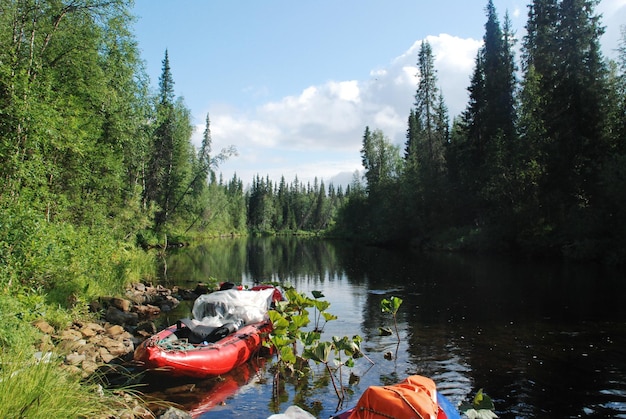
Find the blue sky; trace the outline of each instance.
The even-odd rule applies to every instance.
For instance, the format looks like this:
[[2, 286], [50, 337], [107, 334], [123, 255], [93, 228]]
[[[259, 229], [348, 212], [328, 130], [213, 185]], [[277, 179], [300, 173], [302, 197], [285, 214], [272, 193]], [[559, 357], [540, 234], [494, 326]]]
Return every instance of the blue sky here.
[[[362, 170], [360, 156], [361, 139], [365, 126], [381, 129], [394, 144], [403, 145], [407, 119], [417, 84], [417, 51], [422, 40], [427, 39], [433, 48], [440, 86], [452, 117], [460, 113], [466, 105], [469, 78], [484, 31], [486, 0], [328, 0], [306, 1], [280, 0], [188, 0], [175, 2], [164, 0], [136, 0], [134, 10], [136, 16], [135, 33], [153, 88], [157, 89], [164, 53], [168, 49], [176, 96], [182, 96], [192, 115], [196, 130], [192, 141], [199, 145], [207, 112], [210, 117], [214, 153], [233, 144], [239, 153], [220, 165], [217, 171], [228, 181], [235, 173], [248, 185], [257, 174], [278, 181], [282, 175], [290, 183], [297, 175], [299, 180], [312, 182], [314, 177], [336, 185], [349, 183], [355, 170]], [[607, 27], [603, 42], [605, 55], [614, 56], [620, 35], [620, 25], [626, 23], [626, 0], [602, 0], [596, 11], [603, 14], [603, 24]], [[523, 36], [528, 0], [493, 0], [501, 21], [508, 12], [518, 38]]]

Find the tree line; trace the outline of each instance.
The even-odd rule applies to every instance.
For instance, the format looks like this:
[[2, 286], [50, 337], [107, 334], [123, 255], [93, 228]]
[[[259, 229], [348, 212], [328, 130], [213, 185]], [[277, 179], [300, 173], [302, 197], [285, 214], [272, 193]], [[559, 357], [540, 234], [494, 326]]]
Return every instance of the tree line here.
[[380, 129], [364, 129], [361, 154], [365, 172], [364, 183], [357, 177], [345, 191], [315, 180], [312, 185], [256, 176], [248, 189], [236, 175], [225, 181], [215, 173], [222, 162], [237, 153], [234, 147], [213, 152], [209, 114], [199, 148], [193, 145], [191, 115], [182, 98], [175, 97], [169, 52], [165, 51], [157, 92], [151, 90], [132, 31], [133, 19], [128, 0], [0, 1], [0, 198], [1, 222], [3, 259], [17, 258], [16, 266], [28, 266], [25, 257], [38, 242], [29, 235], [41, 225], [56, 226], [51, 231], [71, 230], [76, 237], [106, 237], [128, 243], [152, 244], [193, 235], [239, 234], [288, 231], [324, 231], [378, 243], [414, 243], [425, 246], [505, 248], [567, 254], [576, 257], [624, 259], [624, 205], [626, 54], [623, 43], [618, 62], [607, 61], [600, 52], [601, 21], [594, 11], [597, 0], [534, 0], [530, 5], [520, 58], [514, 55], [516, 39], [507, 16], [501, 23], [492, 1], [487, 2], [484, 42], [476, 57], [466, 111], [450, 120], [429, 44], [423, 41], [418, 56], [418, 82], [414, 105], [408, 112], [405, 147], [393, 144]]
[[427, 40], [422, 43], [418, 56], [418, 82], [414, 105], [409, 111], [404, 153], [379, 130], [364, 129], [361, 154], [367, 183], [366, 194], [349, 200], [339, 214], [342, 226], [368, 240], [385, 243], [410, 241], [427, 248], [508, 250], [619, 262], [626, 260], [626, 248], [624, 244], [626, 189], [626, 30], [622, 28], [623, 37], [617, 62], [606, 60], [600, 50], [601, 18], [594, 11], [597, 0], [533, 0], [528, 7], [528, 18], [519, 58], [515, 57], [515, 37], [507, 14], [501, 22], [493, 3], [488, 0], [482, 48], [477, 53], [468, 91], [469, 100], [464, 111], [450, 123], [447, 109], [438, 83], [432, 50]]
[[124, 0], [74, 0], [70, 1], [0, 0], [0, 285], [2, 306], [15, 307], [16, 313], [39, 311], [20, 308], [19, 301], [29, 302], [41, 299], [55, 307], [84, 310], [90, 298], [113, 293], [127, 282], [150, 278], [156, 266], [150, 255], [138, 248], [179, 240], [186, 235], [247, 231], [244, 188], [236, 177], [225, 186], [216, 180], [214, 172], [221, 162], [235, 153], [234, 147], [212, 153], [209, 116], [200, 148], [191, 143], [192, 126], [190, 111], [174, 93], [174, 79], [169, 67], [169, 53], [165, 52], [157, 92], [151, 89], [133, 32], [132, 2]]
[[248, 205], [248, 225], [251, 230], [258, 233], [269, 232], [324, 232], [332, 229], [338, 212], [350, 195], [350, 189], [348, 185], [345, 194], [341, 185], [336, 189], [332, 183], [326, 188], [323, 180], [319, 181], [316, 176], [312, 186], [309, 181], [306, 185], [296, 177], [292, 183], [288, 184], [283, 175], [279, 183], [273, 183], [267, 176], [265, 179], [257, 175], [250, 189], [246, 194]]
[[7, 219], [75, 226], [88, 231], [101, 231], [116, 239], [152, 244], [169, 236], [170, 241], [186, 235], [246, 234], [250, 228], [255, 232], [289, 230], [321, 230], [327, 228], [343, 198], [343, 191], [322, 184], [304, 185], [296, 180], [291, 186], [282, 181], [273, 185], [270, 180], [254, 179], [248, 190], [236, 175], [230, 180], [217, 179], [216, 171], [221, 162], [236, 154], [234, 146], [213, 152], [209, 115], [207, 114], [201, 144], [197, 148], [191, 141], [193, 130], [191, 115], [182, 98], [176, 96], [169, 52], [165, 51], [157, 90], [152, 91], [132, 30], [131, 2], [123, 0], [24, 1], [0, 0], [0, 199], [0, 208]]

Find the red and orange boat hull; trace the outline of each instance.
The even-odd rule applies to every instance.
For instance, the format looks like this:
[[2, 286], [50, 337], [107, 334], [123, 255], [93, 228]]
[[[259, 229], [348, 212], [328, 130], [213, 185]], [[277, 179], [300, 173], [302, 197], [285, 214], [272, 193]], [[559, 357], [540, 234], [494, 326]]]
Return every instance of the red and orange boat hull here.
[[272, 325], [270, 321], [250, 324], [214, 343], [199, 345], [167, 345], [168, 337], [176, 332], [178, 325], [171, 326], [156, 334], [139, 345], [134, 354], [134, 360], [141, 366], [147, 370], [172, 376], [203, 378], [224, 374], [248, 361], [250, 357], [261, 349], [263, 341], [272, 330]]

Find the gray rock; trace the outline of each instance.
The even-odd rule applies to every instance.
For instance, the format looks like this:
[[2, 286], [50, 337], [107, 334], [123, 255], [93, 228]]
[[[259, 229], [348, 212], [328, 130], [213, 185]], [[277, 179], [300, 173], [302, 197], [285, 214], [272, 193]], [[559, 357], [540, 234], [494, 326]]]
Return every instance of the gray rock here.
[[192, 419], [192, 416], [188, 413], [170, 406], [166, 412], [159, 416], [159, 419]]

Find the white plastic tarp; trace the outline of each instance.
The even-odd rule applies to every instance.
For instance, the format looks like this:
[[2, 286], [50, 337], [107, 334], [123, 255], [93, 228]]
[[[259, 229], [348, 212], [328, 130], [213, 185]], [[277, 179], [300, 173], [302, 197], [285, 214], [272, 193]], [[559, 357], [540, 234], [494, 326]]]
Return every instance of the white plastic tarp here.
[[195, 321], [204, 325], [218, 327], [227, 323], [246, 324], [260, 322], [267, 318], [269, 309], [271, 305], [274, 291], [274, 287], [257, 291], [231, 289], [202, 295], [195, 300], [192, 312]]

